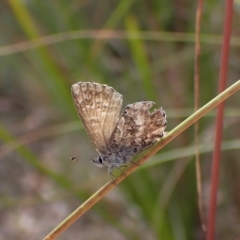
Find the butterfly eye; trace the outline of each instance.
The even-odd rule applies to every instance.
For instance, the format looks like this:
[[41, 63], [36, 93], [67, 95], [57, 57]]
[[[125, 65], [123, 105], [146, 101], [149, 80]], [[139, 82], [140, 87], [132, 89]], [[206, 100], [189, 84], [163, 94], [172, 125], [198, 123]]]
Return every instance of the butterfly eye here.
[[101, 156], [98, 158], [99, 163], [102, 164], [103, 164], [103, 160]]
[[94, 160], [94, 159], [90, 161], [96, 166], [99, 167], [103, 167], [104, 166], [103, 161], [103, 159], [100, 155], [98, 158]]

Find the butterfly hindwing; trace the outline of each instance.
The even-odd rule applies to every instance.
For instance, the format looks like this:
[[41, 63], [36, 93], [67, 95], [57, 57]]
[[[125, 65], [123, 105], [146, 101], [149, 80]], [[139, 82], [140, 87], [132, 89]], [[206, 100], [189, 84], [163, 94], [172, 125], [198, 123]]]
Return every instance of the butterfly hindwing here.
[[162, 108], [157, 109], [150, 114], [149, 110], [155, 103], [148, 101], [144, 101], [128, 105], [122, 112], [118, 122], [115, 128], [111, 137], [110, 142], [108, 147], [110, 151], [115, 152], [119, 151], [124, 153], [130, 157], [131, 155], [139, 153], [151, 146], [163, 136], [167, 121], [166, 120], [166, 115]]

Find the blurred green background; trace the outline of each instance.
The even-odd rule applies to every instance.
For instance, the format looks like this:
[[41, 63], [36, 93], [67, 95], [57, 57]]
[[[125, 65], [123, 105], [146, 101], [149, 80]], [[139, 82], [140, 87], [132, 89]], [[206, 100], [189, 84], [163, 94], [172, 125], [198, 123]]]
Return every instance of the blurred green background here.
[[[46, 235], [77, 207], [110, 179], [105, 169], [97, 168], [90, 163], [91, 156], [87, 156], [76, 162], [69, 162], [70, 157], [96, 153], [85, 132], [74, 108], [70, 93], [70, 86], [79, 81], [88, 81], [108, 84], [124, 96], [124, 105], [140, 100], [151, 100], [156, 102], [156, 107], [162, 106], [168, 115], [168, 125], [166, 130], [169, 131], [192, 113], [194, 92], [193, 77], [195, 16], [196, 2], [187, 0], [173, 1], [154, 0], [148, 1], [125, 0], [79, 1], [74, 0], [44, 1], [37, 0], [31, 1], [8, 0], [0, 3], [0, 142], [0, 239], [41, 239]], [[111, 192], [64, 233], [59, 239], [112, 239], [117, 240], [128, 239], [199, 240], [204, 239], [197, 207], [197, 201], [194, 158], [194, 130], [192, 126], [152, 158]], [[217, 240], [236, 239], [240, 236], [240, 163], [239, 94], [237, 93], [226, 102], [226, 115], [224, 121], [224, 138], [216, 226]], [[217, 94], [219, 63], [221, 52], [221, 36], [223, 25], [224, 1], [205, 1], [202, 18], [202, 30], [200, 101], [200, 107]], [[201, 161], [202, 165], [204, 214], [207, 215], [210, 184], [211, 154], [214, 135], [214, 111], [200, 121]], [[233, 28], [234, 39], [231, 49], [228, 84], [235, 82], [240, 77], [240, 41], [239, 37], [240, 6], [236, 1]], [[96, 30], [103, 30], [101, 37]]]

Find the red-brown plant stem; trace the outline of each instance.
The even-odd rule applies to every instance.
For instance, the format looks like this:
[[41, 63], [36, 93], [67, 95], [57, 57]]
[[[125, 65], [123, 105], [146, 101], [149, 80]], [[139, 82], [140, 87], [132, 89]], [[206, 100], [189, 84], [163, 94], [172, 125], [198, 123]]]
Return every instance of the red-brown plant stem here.
[[[220, 162], [221, 152], [222, 130], [223, 123], [224, 109], [224, 103], [220, 103], [217, 110], [216, 129], [214, 147], [211, 178], [211, 188], [210, 197], [209, 210], [208, 219], [207, 236], [206, 240], [211, 240], [215, 239], [215, 225], [216, 213], [217, 193], [219, 177]], [[230, 46], [231, 30], [232, 25], [233, 7], [233, 0], [227, 0], [226, 5], [225, 19], [224, 23], [223, 38], [222, 54], [221, 59], [219, 79], [219, 92], [222, 92], [226, 87], [226, 83], [228, 70], [229, 50]]]

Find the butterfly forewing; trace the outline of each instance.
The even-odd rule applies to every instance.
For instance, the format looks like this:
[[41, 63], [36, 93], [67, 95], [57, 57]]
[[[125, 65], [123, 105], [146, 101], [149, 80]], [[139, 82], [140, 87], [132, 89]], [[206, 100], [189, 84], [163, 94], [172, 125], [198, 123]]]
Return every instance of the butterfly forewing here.
[[122, 104], [122, 95], [118, 93], [112, 88], [108, 86], [95, 83], [83, 83], [79, 82], [72, 86], [72, 94], [73, 98], [78, 114], [82, 121], [91, 140], [94, 144], [97, 150], [102, 154], [106, 153], [110, 137], [117, 123]]
[[112, 88], [106, 85], [101, 94], [102, 96], [102, 102], [99, 102], [99, 105], [101, 105], [101, 111], [99, 107], [99, 113], [98, 113], [100, 117], [99, 119], [101, 123], [102, 127], [102, 131], [105, 141], [108, 145], [110, 137], [111, 137], [112, 133], [116, 126], [117, 122], [118, 121], [122, 105], [122, 95], [118, 93]]

